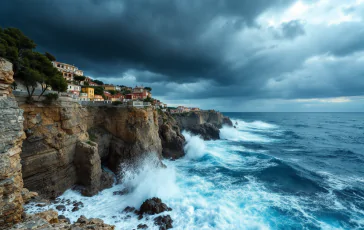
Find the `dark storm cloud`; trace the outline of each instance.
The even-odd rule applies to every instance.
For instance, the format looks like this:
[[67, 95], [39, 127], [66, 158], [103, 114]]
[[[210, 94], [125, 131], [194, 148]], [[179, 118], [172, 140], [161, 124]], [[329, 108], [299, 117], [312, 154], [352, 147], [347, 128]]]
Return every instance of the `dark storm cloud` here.
[[[364, 32], [362, 19], [337, 23], [309, 23], [304, 19], [292, 18], [277, 21], [268, 26], [267, 19], [281, 14], [296, 1], [292, 0], [215, 0], [205, 1], [163, 0], [157, 1], [119, 0], [79, 0], [75, 1], [37, 0], [32, 1], [18, 0], [2, 1], [0, 9], [0, 25], [18, 27], [35, 40], [41, 49], [54, 53], [59, 60], [77, 65], [89, 74], [106, 82], [122, 84], [126, 82], [132, 84], [142, 83], [152, 86], [154, 95], [162, 95], [172, 99], [184, 98], [188, 99], [225, 98], [233, 97], [248, 100], [256, 98], [300, 98], [363, 95], [364, 73], [359, 53], [364, 51]], [[353, 5], [342, 7], [343, 14], [359, 17], [364, 10], [363, 5]], [[342, 2], [338, 1], [312, 16], [315, 20], [323, 17]], [[300, 1], [308, 4], [318, 2], [313, 0]], [[260, 21], [263, 14], [267, 14], [264, 23]]]
[[253, 24], [256, 16], [269, 7], [280, 7], [292, 1], [287, 0], [268, 1], [262, 0], [254, 1], [228, 0], [198, 1], [172, 1], [168, 0], [156, 1], [136, 1], [132, 0], [120, 1], [88, 1], [84, 0], [70, 1], [27, 1], [13, 0], [4, 2], [0, 11], [0, 21], [3, 26], [13, 26], [21, 28], [43, 48], [55, 53], [59, 59], [77, 63], [83, 68], [92, 70], [95, 74], [108, 75], [118, 74], [129, 68], [144, 69], [169, 76], [171, 80], [182, 82], [208, 77], [222, 77], [228, 70], [226, 66], [221, 66], [221, 47], [224, 37], [213, 37], [203, 38], [203, 34], [210, 25], [211, 21], [219, 17], [228, 17], [233, 18], [231, 27], [227, 25], [218, 29], [220, 33], [229, 33], [234, 29]]

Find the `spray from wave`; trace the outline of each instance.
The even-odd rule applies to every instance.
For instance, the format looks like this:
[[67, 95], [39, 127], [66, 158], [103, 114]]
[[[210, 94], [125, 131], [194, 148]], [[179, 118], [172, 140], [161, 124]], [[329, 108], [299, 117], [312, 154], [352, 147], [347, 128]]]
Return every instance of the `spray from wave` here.
[[204, 140], [199, 136], [192, 135], [191, 133], [184, 131], [181, 133], [184, 135], [187, 144], [185, 145], [184, 149], [186, 153], [186, 154], [185, 158], [188, 159], [195, 160], [200, 158], [204, 156], [205, 154], [205, 150], [206, 148]]
[[249, 122], [245, 122], [241, 120], [232, 120], [233, 123], [235, 127], [223, 126], [223, 127], [220, 131], [220, 138], [222, 139], [234, 141], [257, 142], [264, 142], [264, 143], [273, 141], [271, 139], [261, 135], [260, 132], [274, 131], [277, 127], [276, 125], [271, 124], [260, 121]]
[[162, 199], [166, 199], [174, 196], [178, 194], [179, 190], [175, 182], [176, 178], [175, 168], [171, 166], [170, 167], [160, 166], [159, 159], [156, 158], [154, 154], [150, 154], [145, 158], [138, 162], [136, 165], [123, 167], [122, 174], [123, 176], [122, 185], [131, 193], [127, 194], [128, 204], [132, 206], [138, 207], [147, 199], [153, 197], [158, 197]]
[[[36, 213], [50, 209], [55, 209], [59, 205], [65, 205], [67, 210], [60, 210], [58, 215], [64, 215], [72, 221], [70, 222], [74, 222], [82, 215], [91, 218], [98, 218], [103, 219], [105, 223], [115, 225], [117, 229], [136, 229], [136, 226], [141, 223], [146, 224], [152, 229], [158, 229], [153, 222], [153, 218], [139, 220], [136, 214], [123, 212], [125, 207], [130, 206], [139, 209], [140, 205], [147, 199], [154, 197], [159, 197], [164, 201], [175, 197], [179, 197], [180, 190], [176, 182], [176, 172], [173, 165], [169, 165], [169, 167], [161, 166], [155, 154], [151, 153], [133, 165], [122, 165], [122, 173], [123, 177], [121, 182], [109, 189], [105, 189], [96, 195], [91, 197], [84, 197], [78, 192], [70, 189], [57, 199], [64, 202], [54, 203], [44, 207], [37, 207], [35, 203], [30, 203], [25, 206], [27, 213]], [[73, 202], [79, 202], [80, 200], [85, 206], [73, 212]], [[120, 192], [128, 192], [123, 195], [119, 195]]]

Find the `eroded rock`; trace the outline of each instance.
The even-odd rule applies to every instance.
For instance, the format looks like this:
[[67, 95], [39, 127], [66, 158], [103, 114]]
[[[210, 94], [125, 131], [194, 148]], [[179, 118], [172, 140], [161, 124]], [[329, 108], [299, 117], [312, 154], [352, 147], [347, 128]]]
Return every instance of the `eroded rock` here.
[[159, 216], [155, 218], [154, 219], [154, 224], [160, 227], [160, 230], [164, 230], [168, 229], [173, 228], [172, 224], [173, 222], [172, 217], [171, 219], [170, 215], [165, 215], [167, 216]]
[[151, 214], [149, 215], [157, 214], [161, 213], [165, 211], [171, 211], [172, 209], [170, 208], [158, 198], [154, 197], [143, 202], [143, 203], [140, 208], [139, 212], [141, 215], [146, 214]]

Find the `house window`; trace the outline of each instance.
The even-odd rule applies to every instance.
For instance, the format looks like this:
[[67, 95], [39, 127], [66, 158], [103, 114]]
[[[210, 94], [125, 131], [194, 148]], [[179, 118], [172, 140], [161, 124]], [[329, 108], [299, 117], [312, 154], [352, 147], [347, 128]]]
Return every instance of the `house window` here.
[[60, 67], [60, 64], [58, 64], [57, 67]]

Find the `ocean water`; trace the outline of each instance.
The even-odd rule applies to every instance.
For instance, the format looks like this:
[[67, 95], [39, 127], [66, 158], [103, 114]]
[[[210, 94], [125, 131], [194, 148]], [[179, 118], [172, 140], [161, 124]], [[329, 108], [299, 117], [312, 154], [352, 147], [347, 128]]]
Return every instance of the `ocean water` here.
[[[155, 196], [159, 197], [174, 210], [160, 215], [172, 215], [174, 229], [364, 229], [364, 113], [225, 113], [236, 124], [236, 128], [223, 127], [220, 134], [221, 140], [205, 141], [184, 131], [187, 141], [185, 148], [187, 153], [184, 158], [174, 161], [165, 160], [166, 169], [154, 168], [153, 159], [147, 158], [140, 162], [139, 170], [126, 170], [126, 178], [123, 182], [92, 197], [83, 197], [75, 191], [69, 190], [59, 198], [84, 202], [85, 207], [74, 213], [70, 205], [67, 211], [61, 212], [75, 222], [80, 215], [102, 219], [107, 223], [116, 225], [117, 229], [134, 229], [139, 223], [146, 223], [150, 229], [158, 229], [153, 223], [153, 218], [158, 215], [148, 217], [138, 220], [136, 215], [121, 212], [127, 206], [133, 206], [138, 208], [145, 199]], [[29, 212], [37, 212], [43, 209], [54, 208], [55, 204], [41, 208], [30, 204], [25, 208]], [[132, 192], [123, 196], [113, 195], [113, 191], [117, 191], [127, 188]]]

